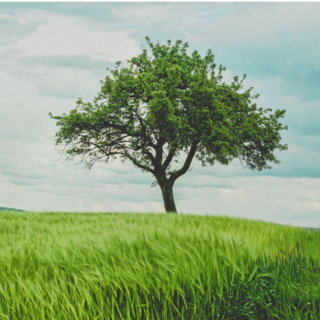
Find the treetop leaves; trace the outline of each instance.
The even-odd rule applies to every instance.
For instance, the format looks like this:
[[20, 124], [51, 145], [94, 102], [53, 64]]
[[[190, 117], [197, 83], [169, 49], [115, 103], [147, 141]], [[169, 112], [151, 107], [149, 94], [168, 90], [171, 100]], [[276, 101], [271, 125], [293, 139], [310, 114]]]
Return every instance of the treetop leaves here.
[[[145, 48], [141, 54], [128, 60], [129, 68], [120, 68], [121, 62], [116, 62], [116, 69], [110, 71], [112, 79], [108, 74], [101, 83], [101, 90], [92, 102], [83, 102], [81, 98], [76, 102], [76, 108], [67, 115], [51, 117], [58, 120], [57, 125], [61, 127], [57, 135], [57, 144], [63, 142], [77, 146], [68, 151], [69, 155], [95, 153], [94, 161], [90, 163], [89, 168], [98, 158], [105, 162], [117, 155], [124, 159], [128, 159], [142, 170], [152, 172], [158, 179], [174, 181], [188, 170], [194, 156], [204, 164], [208, 163], [213, 165], [216, 160], [223, 164], [228, 164], [235, 157], [246, 163], [250, 169], [259, 170], [270, 168], [266, 162], [280, 163], [273, 154], [275, 149], [286, 150], [288, 146], [280, 144], [281, 138], [279, 131], [288, 129], [277, 120], [284, 117], [285, 110], [277, 110], [272, 114], [267, 114], [273, 110], [258, 108], [252, 99], [257, 99], [259, 95], [251, 95], [252, 87], [240, 94], [246, 75], [240, 81], [238, 76], [233, 77], [233, 82], [229, 85], [222, 83], [222, 72], [227, 69], [220, 65], [216, 73], [213, 53], [209, 49], [203, 58], [196, 50], [189, 56], [186, 50], [188, 43], [183, 44], [180, 39], [172, 45], [169, 39], [167, 45], [153, 44], [145, 37], [154, 58], [149, 57]], [[169, 171], [172, 159], [182, 151], [187, 152], [188, 157], [181, 169], [173, 172]]]

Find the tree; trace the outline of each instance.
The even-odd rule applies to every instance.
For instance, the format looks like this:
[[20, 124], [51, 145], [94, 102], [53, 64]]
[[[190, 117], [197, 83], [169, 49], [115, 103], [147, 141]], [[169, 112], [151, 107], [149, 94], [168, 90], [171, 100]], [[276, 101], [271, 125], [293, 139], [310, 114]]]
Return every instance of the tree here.
[[[169, 39], [166, 45], [153, 45], [148, 37], [146, 39], [155, 59], [147, 57], [147, 50], [128, 61], [130, 68], [119, 68], [121, 61], [116, 62], [116, 69], [111, 71], [113, 79], [108, 76], [101, 83], [101, 90], [93, 101], [85, 103], [79, 98], [75, 109], [70, 111], [69, 115], [54, 116], [50, 113], [51, 118], [58, 119], [57, 126], [61, 126], [57, 136], [56, 145], [64, 141], [72, 147], [65, 153], [73, 158], [77, 155], [87, 155], [92, 161], [85, 160], [86, 166], [90, 170], [95, 162], [107, 162], [119, 156], [123, 161], [128, 160], [143, 171], [152, 173], [156, 180], [151, 186], [160, 185], [166, 212], [177, 212], [173, 194], [173, 186], [176, 180], [187, 172], [194, 157], [202, 162], [202, 166], [213, 165], [216, 160], [226, 166], [235, 158], [245, 162], [248, 168], [254, 170], [271, 169], [267, 162], [280, 163], [272, 152], [276, 149], [287, 150], [288, 146], [279, 144], [281, 137], [279, 131], [288, 128], [277, 121], [284, 116], [286, 110], [277, 110], [272, 114], [266, 114], [273, 109], [263, 110], [251, 102], [260, 95], [251, 96], [252, 87], [243, 93], [239, 92], [246, 75], [239, 82], [239, 77], [234, 77], [231, 86], [222, 82], [222, 71], [227, 69], [219, 65], [219, 73], [215, 73], [214, 56], [209, 49], [204, 59], [195, 50], [190, 57], [186, 54], [187, 42], [180, 47], [182, 41], [178, 40], [172, 47]], [[171, 161], [182, 151], [187, 153], [186, 160], [180, 169], [171, 171]]]

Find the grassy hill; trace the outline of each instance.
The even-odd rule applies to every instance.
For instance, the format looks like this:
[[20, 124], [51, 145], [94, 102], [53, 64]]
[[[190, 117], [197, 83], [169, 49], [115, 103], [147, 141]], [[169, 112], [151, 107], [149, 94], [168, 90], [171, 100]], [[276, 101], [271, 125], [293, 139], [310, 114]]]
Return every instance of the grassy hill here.
[[70, 213], [54, 212], [21, 214], [1, 211], [0, 251], [0, 313], [10, 319], [151, 319], [203, 320], [214, 319], [318, 319], [320, 312], [320, 233], [267, 222], [217, 216], [176, 215], [158, 214]]

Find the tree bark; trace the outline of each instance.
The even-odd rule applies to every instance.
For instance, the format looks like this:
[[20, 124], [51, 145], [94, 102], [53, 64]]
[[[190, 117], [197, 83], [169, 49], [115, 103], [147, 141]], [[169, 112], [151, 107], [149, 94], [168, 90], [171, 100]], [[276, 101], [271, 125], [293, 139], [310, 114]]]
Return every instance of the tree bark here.
[[169, 183], [171, 184], [163, 184], [161, 187], [164, 204], [166, 212], [167, 213], [177, 213], [173, 193], [173, 184]]

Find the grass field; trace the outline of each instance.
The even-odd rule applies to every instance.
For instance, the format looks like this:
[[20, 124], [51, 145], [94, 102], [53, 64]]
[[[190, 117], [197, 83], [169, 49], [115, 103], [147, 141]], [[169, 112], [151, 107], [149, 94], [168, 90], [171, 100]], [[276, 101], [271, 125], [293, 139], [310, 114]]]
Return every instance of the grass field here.
[[161, 214], [62, 213], [46, 212], [41, 213], [0, 211], [0, 319], [20, 320], [27, 319], [86, 319], [90, 320], [107, 319], [182, 319], [189, 320], [226, 319], [320, 319], [320, 232], [258, 221], [220, 216], [205, 216]]

